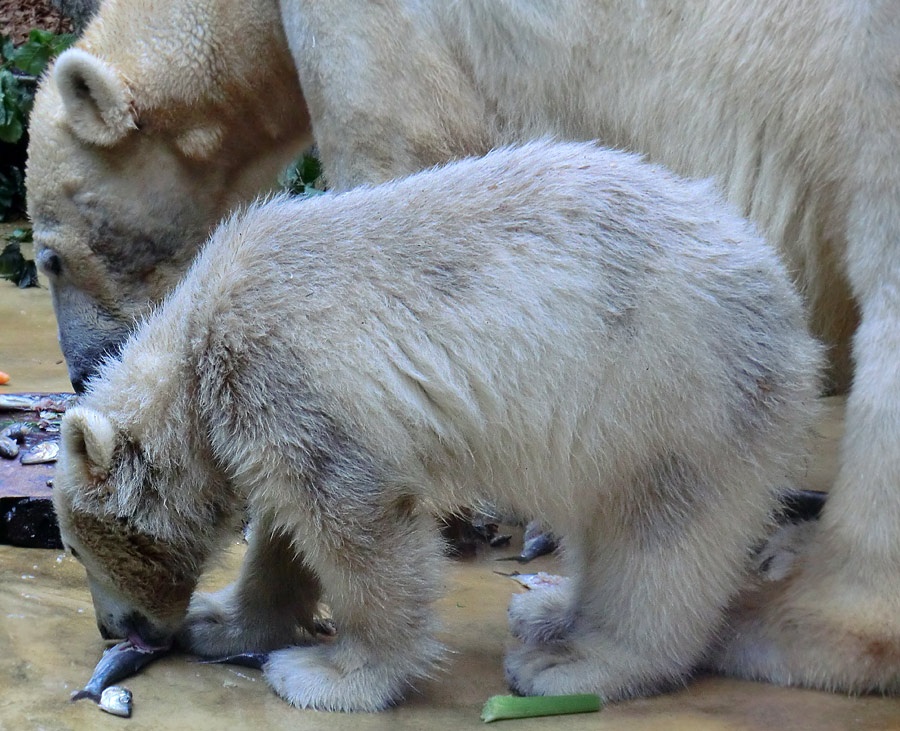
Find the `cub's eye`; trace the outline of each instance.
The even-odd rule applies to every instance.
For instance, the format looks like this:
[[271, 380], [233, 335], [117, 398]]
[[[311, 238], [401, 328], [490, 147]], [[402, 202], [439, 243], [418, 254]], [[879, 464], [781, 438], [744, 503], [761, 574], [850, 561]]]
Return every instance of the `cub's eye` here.
[[77, 551], [73, 548], [67, 545], [66, 549], [71, 555], [75, 559], [80, 561], [80, 557]]
[[37, 264], [41, 271], [47, 275], [52, 276], [59, 276], [62, 269], [62, 258], [52, 249], [48, 248], [44, 248], [37, 254], [36, 258]]

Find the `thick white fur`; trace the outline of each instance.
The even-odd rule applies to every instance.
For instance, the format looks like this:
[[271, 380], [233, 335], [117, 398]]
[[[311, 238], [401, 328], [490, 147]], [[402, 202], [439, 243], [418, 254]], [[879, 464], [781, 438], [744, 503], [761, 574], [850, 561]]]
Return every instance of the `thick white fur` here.
[[[610, 700], [649, 693], [685, 680], [722, 629], [726, 606], [746, 583], [750, 552], [768, 528], [778, 489], [800, 463], [818, 392], [819, 347], [806, 331], [802, 306], [774, 252], [703, 183], [687, 182], [631, 156], [585, 144], [532, 143], [385, 184], [302, 202], [279, 198], [232, 219], [215, 233], [180, 286], [91, 385], [78, 412], [114, 423], [121, 456], [103, 486], [83, 481], [79, 453], [65, 453], [56, 489], [64, 540], [87, 551], [93, 582], [120, 597], [139, 594], [148, 580], [146, 568], [132, 580], [83, 514], [120, 522], [158, 551], [170, 541], [201, 563], [247, 502], [257, 523], [238, 583], [223, 594], [195, 598], [181, 634], [191, 649], [203, 653], [272, 649], [310, 619], [320, 590], [339, 626], [336, 640], [272, 651], [264, 674], [277, 693], [296, 706], [375, 711], [401, 698], [411, 680], [430, 671], [440, 656], [430, 604], [440, 590], [441, 545], [430, 514], [488, 503], [525, 515], [541, 514], [565, 539], [570, 592], [514, 602], [509, 623], [524, 643], [505, 658], [510, 687], [528, 694], [595, 692]], [[137, 600], [106, 626], [171, 627], [169, 607], [149, 611]], [[98, 552], [114, 567], [106, 576]]]
[[65, 355], [76, 383], [90, 375], [104, 350], [123, 339], [133, 321], [177, 282], [209, 228], [234, 202], [251, 197], [280, 161], [315, 138], [331, 185], [340, 189], [402, 175], [438, 162], [538, 135], [600, 140], [644, 154], [686, 176], [712, 176], [722, 193], [774, 243], [808, 303], [812, 329], [830, 346], [832, 387], [850, 389], [841, 467], [819, 528], [791, 576], [766, 589], [778, 598], [758, 615], [761, 598], [749, 596], [739, 636], [757, 651], [713, 661], [734, 674], [855, 691], [896, 689], [900, 672], [900, 262], [900, 20], [894, 0], [714, 0], [686, 2], [478, 0], [357, 3], [346, 0], [254, 0], [108, 0], [79, 45], [127, 78], [140, 128], [111, 150], [90, 148], [73, 135], [59, 97], [58, 74], [51, 74], [40, 90], [32, 120], [28, 195], [40, 260], [57, 250], [65, 266], [50, 278]]

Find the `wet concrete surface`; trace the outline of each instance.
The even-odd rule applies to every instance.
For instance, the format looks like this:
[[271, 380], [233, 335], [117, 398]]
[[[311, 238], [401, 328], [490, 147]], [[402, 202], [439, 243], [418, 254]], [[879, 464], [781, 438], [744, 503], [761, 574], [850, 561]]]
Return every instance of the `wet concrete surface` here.
[[[9, 383], [0, 386], [0, 394], [30, 391], [39, 392], [68, 392], [72, 390], [56, 336], [56, 324], [45, 278], [39, 275], [41, 286], [36, 288], [19, 289], [8, 281], [0, 280], [0, 370], [10, 375]], [[6, 244], [6, 236], [16, 228], [26, 224], [18, 223], [0, 223], [0, 251]], [[32, 246], [22, 246], [22, 253], [28, 258], [33, 258]]]
[[[105, 715], [90, 701], [68, 702], [69, 694], [85, 684], [106, 644], [98, 634], [82, 567], [59, 551], [0, 546], [0, 730], [159, 729], [373, 729], [461, 729], [478, 727], [481, 706], [490, 695], [507, 693], [502, 674], [502, 655], [510, 641], [505, 620], [506, 604], [518, 585], [495, 571], [508, 573], [521, 567], [492, 558], [513, 553], [515, 548], [491, 550], [474, 560], [449, 563], [445, 596], [438, 605], [443, 627], [441, 638], [452, 650], [446, 670], [427, 682], [422, 682], [400, 707], [380, 714], [332, 714], [292, 709], [269, 690], [259, 672], [238, 667], [197, 665], [184, 655], [167, 656], [123, 683], [135, 693], [134, 716], [127, 720]], [[860, 698], [711, 677], [698, 677], [680, 692], [608, 706], [598, 714], [504, 722], [499, 728], [682, 730], [728, 729], [734, 731], [900, 729], [900, 700], [876, 697]], [[55, 338], [55, 327], [47, 289], [20, 290], [0, 281], [0, 367], [14, 378], [1, 392], [70, 390]], [[815, 456], [809, 463], [802, 487], [824, 490], [834, 475], [842, 426], [842, 402], [836, 399], [827, 399]], [[205, 580], [207, 587], [223, 586], [234, 575], [244, 548], [237, 543]], [[547, 556], [529, 565], [524, 571], [558, 571], [556, 558]]]

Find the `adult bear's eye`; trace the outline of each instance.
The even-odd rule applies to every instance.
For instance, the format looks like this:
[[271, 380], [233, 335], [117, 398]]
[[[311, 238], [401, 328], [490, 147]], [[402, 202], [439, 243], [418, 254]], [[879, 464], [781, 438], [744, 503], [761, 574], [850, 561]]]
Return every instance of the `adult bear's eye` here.
[[46, 274], [52, 276], [59, 276], [62, 269], [62, 261], [60, 256], [53, 250], [49, 248], [44, 248], [36, 255], [37, 264], [41, 271]]

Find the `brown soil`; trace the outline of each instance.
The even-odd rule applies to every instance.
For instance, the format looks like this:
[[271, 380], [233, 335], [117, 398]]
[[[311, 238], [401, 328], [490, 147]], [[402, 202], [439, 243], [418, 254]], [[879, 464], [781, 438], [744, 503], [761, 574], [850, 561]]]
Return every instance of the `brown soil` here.
[[72, 33], [72, 25], [69, 19], [65, 18], [51, 5], [50, 0], [0, 0], [0, 35], [11, 36], [14, 44], [19, 45], [27, 39], [29, 31], [34, 28], [52, 31], [58, 33]]

